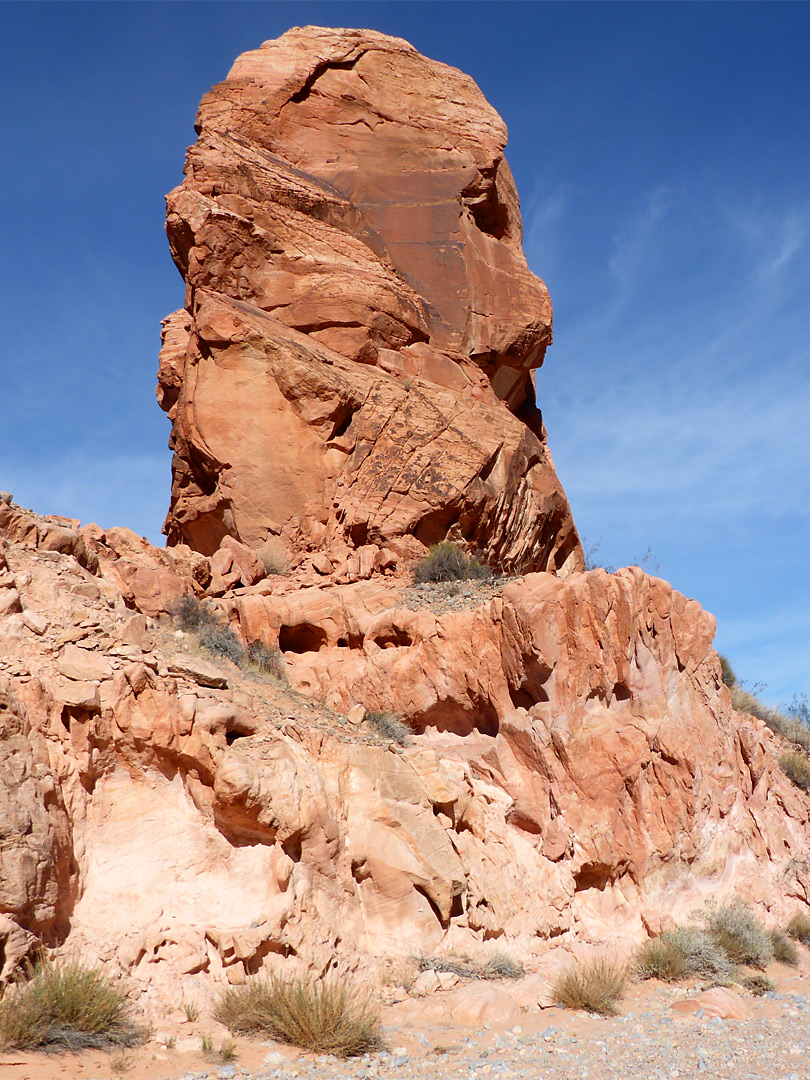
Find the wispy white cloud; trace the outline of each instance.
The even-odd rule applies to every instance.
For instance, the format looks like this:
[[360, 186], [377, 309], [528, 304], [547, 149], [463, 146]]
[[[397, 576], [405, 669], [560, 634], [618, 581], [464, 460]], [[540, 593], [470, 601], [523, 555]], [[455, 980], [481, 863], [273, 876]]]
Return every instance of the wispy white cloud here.
[[643, 204], [637, 212], [620, 224], [613, 237], [613, 253], [608, 264], [610, 272], [624, 288], [631, 285], [650, 261], [657, 234], [674, 201], [674, 193], [671, 187], [662, 185], [646, 193], [643, 198]]
[[41, 514], [58, 514], [80, 519], [82, 523], [96, 522], [102, 526], [124, 525], [158, 545], [162, 545], [161, 528], [163, 519], [168, 508], [170, 480], [170, 454], [166, 451], [159, 453], [117, 454], [103, 457], [83, 449], [78, 449], [66, 456], [46, 462], [22, 462], [0, 458], [0, 475], [3, 489], [11, 491], [17, 502]]

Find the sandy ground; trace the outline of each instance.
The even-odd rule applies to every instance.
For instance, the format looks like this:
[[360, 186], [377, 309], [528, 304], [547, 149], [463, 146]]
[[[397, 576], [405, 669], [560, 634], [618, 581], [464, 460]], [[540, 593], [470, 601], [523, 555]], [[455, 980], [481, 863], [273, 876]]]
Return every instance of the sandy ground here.
[[[677, 1080], [681, 1078], [711, 1080], [806, 1080], [810, 1075], [807, 1040], [810, 1033], [810, 954], [804, 949], [798, 970], [772, 964], [769, 973], [778, 991], [763, 998], [741, 997], [750, 1018], [722, 1020], [705, 1013], [679, 1012], [673, 1005], [700, 992], [696, 985], [672, 987], [654, 981], [631, 985], [616, 1016], [606, 1019], [556, 1008], [523, 1010], [519, 1023], [507, 1028], [485, 1023], [475, 1030], [450, 1023], [440, 993], [382, 1011], [387, 1050], [350, 1061], [304, 1053], [276, 1043], [244, 1038], [234, 1038], [236, 1058], [224, 1063], [215, 1053], [231, 1038], [225, 1029], [207, 1019], [175, 1021], [153, 1031], [152, 1039], [140, 1047], [110, 1054], [92, 1051], [75, 1054], [8, 1054], [0, 1056], [0, 1079], [9, 1080], [110, 1080], [121, 1075], [129, 1080], [201, 1080], [204, 1076], [216, 1080], [282, 1080], [300, 1077], [372, 1080], [389, 1076], [404, 1080], [452, 1078], [467, 1080], [532, 1080], [555, 1077], [559, 1080]], [[206, 1056], [199, 1048], [203, 1036], [209, 1036], [215, 1052]]]

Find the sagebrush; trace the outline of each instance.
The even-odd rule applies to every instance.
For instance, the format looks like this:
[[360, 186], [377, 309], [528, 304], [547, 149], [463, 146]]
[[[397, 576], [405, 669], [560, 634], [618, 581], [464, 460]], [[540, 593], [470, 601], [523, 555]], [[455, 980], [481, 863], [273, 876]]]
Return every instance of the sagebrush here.
[[259, 1034], [315, 1052], [350, 1057], [381, 1047], [382, 1040], [379, 1015], [369, 996], [344, 982], [275, 976], [268, 978], [256, 978], [243, 985], [227, 989], [215, 1008], [215, 1018], [235, 1033]]
[[732, 964], [746, 965], [762, 970], [773, 957], [773, 949], [771, 940], [763, 924], [747, 906], [738, 900], [728, 905], [716, 907], [712, 906], [696, 915], [712, 941], [723, 950]]
[[694, 976], [701, 977], [719, 985], [728, 985], [735, 978], [735, 966], [719, 943], [704, 929], [694, 926], [681, 926], [644, 943], [637, 952], [634, 963], [634, 972], [639, 979], [655, 978], [670, 982]]

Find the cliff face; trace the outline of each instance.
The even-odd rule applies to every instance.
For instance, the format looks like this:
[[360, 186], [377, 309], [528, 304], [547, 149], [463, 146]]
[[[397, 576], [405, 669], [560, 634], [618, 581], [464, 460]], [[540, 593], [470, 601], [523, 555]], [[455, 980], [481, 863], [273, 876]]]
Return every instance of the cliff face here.
[[551, 306], [547, 289], [528, 269], [522, 252], [519, 201], [505, 157], [506, 128], [469, 77], [420, 55], [406, 42], [369, 32], [309, 28], [293, 30], [238, 59], [226, 80], [203, 99], [183, 184], [169, 195], [167, 225], [172, 254], [187, 283], [186, 307], [166, 320], [158, 397], [173, 420], [174, 482], [166, 529], [170, 544], [183, 541], [211, 555], [226, 533], [254, 547], [280, 533], [295, 550], [323, 550], [338, 558], [361, 546], [394, 544], [406, 556], [449, 535], [467, 541], [503, 569], [568, 570], [581, 566], [580, 544], [548, 450], [531, 378], [551, 339]]
[[[637, 568], [582, 573], [578, 540], [532, 404], [530, 368], [540, 362], [551, 329], [547, 294], [522, 261], [516, 195], [502, 156], [505, 129], [468, 78], [423, 58], [403, 42], [368, 33], [308, 28], [245, 55], [202, 103], [199, 142], [189, 153], [186, 182], [169, 197], [170, 242], [188, 282], [187, 308], [166, 320], [159, 392], [172, 418], [176, 453], [169, 547], [157, 550], [130, 532], [31, 514], [4, 498], [0, 507], [0, 983], [39, 942], [67, 947], [133, 978], [156, 1016], [265, 970], [360, 970], [371, 976], [393, 957], [438, 951], [474, 954], [496, 939], [536, 970], [556, 946], [636, 942], [711, 899], [742, 895], [778, 919], [810, 901], [810, 799], [779, 770], [777, 740], [759, 720], [734, 713], [712, 645], [715, 620], [696, 603]], [[467, 540], [503, 567], [539, 567], [543, 571], [447, 586], [413, 587], [407, 566], [429, 541], [448, 534]], [[271, 536], [287, 544], [290, 572], [270, 576], [254, 550]], [[287, 683], [269, 676], [244, 651], [250, 642], [281, 651]], [[374, 726], [379, 709], [397, 712], [410, 733], [403, 747]], [[184, 596], [203, 623], [181, 629], [175, 606]], [[521, 1004], [537, 1002], [538, 981], [523, 986]]]

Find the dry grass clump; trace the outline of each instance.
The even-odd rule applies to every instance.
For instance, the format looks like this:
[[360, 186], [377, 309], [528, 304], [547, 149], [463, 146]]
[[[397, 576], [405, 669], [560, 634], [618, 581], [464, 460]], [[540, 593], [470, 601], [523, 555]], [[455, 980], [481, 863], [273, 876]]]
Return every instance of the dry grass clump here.
[[803, 754], [796, 751], [789, 751], [779, 756], [779, 764], [783, 771], [794, 784], [803, 791], [810, 791], [810, 762]]
[[566, 1009], [582, 1010], [605, 1016], [617, 1014], [617, 1003], [623, 995], [627, 979], [627, 970], [625, 966], [603, 958], [597, 959], [576, 965], [559, 976], [552, 986], [552, 991], [555, 1001]]
[[810, 727], [798, 716], [793, 716], [764, 704], [753, 694], [735, 683], [729, 687], [733, 707], [736, 711], [746, 713], [764, 721], [771, 730], [810, 753]]
[[776, 986], [768, 976], [761, 973], [752, 975], [742, 978], [742, 984], [753, 996], [761, 996], [776, 989]]
[[383, 738], [403, 746], [409, 745], [413, 731], [403, 720], [392, 713], [381, 711], [368, 711], [365, 718]]
[[315, 1052], [347, 1057], [355, 1056], [380, 1047], [382, 1043], [379, 1016], [368, 995], [359, 994], [350, 984], [303, 978], [283, 978], [275, 976], [268, 979], [257, 978], [244, 985], [227, 989], [215, 1008], [215, 1018], [234, 1032], [259, 1034]]
[[187, 594], [171, 607], [171, 615], [183, 630], [194, 634], [200, 647], [215, 658], [228, 660], [247, 673], [269, 675], [282, 682], [286, 682], [286, 670], [283, 656], [278, 648], [272, 648], [259, 641], [250, 642], [246, 649], [234, 631], [222, 624], [218, 614], [192, 594]]
[[268, 675], [281, 682], [286, 682], [287, 678], [285, 661], [282, 652], [276, 647], [269, 647], [257, 640], [248, 644], [247, 656], [243, 658], [241, 666], [245, 669], [252, 669], [261, 674]]
[[697, 916], [711, 940], [725, 953], [731, 963], [753, 967], [762, 970], [773, 957], [773, 950], [770, 938], [761, 921], [742, 902], [736, 901], [731, 904], [720, 907], [709, 907]]
[[692, 926], [684, 926], [665, 933], [643, 944], [636, 955], [633, 971], [639, 979], [657, 978], [664, 981], [673, 982], [693, 976], [707, 979], [718, 985], [727, 985], [734, 980], [735, 967], [720, 944], [705, 930]]
[[798, 949], [787, 933], [779, 929], [772, 929], [767, 933], [770, 939], [774, 960], [791, 966], [797, 966], [799, 961]]
[[789, 920], [785, 928], [786, 933], [793, 939], [805, 944], [810, 944], [810, 918], [805, 911], [797, 911]]
[[438, 957], [421, 956], [416, 960], [420, 971], [431, 970], [440, 973], [448, 972], [456, 975], [460, 978], [470, 980], [476, 979], [489, 980], [508, 978], [521, 978], [525, 973], [525, 968], [506, 953], [498, 950], [478, 962], [467, 957], [456, 957], [452, 956]]
[[145, 1032], [133, 1023], [130, 1017], [127, 991], [114, 984], [103, 974], [76, 961], [57, 963], [41, 960], [29, 970], [27, 981], [11, 985], [0, 1001], [0, 1051], [45, 1048], [76, 1050], [84, 1048], [106, 1049], [117, 1046], [131, 1046], [145, 1039]]
[[413, 571], [414, 583], [418, 584], [431, 582], [433, 583], [487, 578], [491, 576], [491, 569], [468, 555], [456, 544], [450, 541], [443, 541], [430, 547], [428, 556], [416, 564]]

